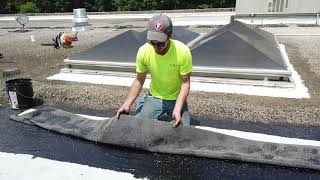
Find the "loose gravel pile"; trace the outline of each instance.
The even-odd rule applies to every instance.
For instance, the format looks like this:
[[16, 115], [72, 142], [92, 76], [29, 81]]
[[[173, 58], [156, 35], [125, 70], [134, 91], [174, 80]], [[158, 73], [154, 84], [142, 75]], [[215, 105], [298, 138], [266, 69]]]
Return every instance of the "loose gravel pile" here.
[[[72, 33], [68, 26], [70, 22], [47, 22], [45, 23], [35, 22], [30, 29], [32, 31], [24, 33], [10, 32], [16, 30], [18, 26], [13, 23], [0, 22], [0, 51], [4, 56], [0, 61], [0, 69], [13, 68], [19, 68], [22, 74], [9, 77], [4, 77], [0, 78], [1, 88], [0, 104], [8, 105], [7, 96], [5, 92], [4, 82], [9, 79], [22, 77], [27, 78], [32, 78], [34, 91], [37, 97], [43, 99], [46, 104], [51, 105], [63, 105], [78, 108], [78, 107], [112, 112], [116, 111], [126, 98], [129, 88], [125, 87], [66, 82], [60, 81], [50, 81], [46, 80], [47, 77], [58, 73], [60, 69], [64, 67], [63, 60], [68, 57], [74, 54], [92, 47], [129, 29], [142, 30], [146, 22], [102, 22], [95, 23], [94, 31], [79, 33], [79, 42], [75, 42], [73, 48], [56, 50], [51, 47], [41, 46], [41, 43], [49, 43], [54, 36], [59, 32]], [[238, 121], [247, 121], [269, 123], [283, 123], [313, 125], [320, 125], [320, 83], [319, 79], [320, 75], [320, 36], [305, 36], [301, 37], [291, 36], [280, 36], [279, 42], [285, 44], [291, 63], [301, 76], [309, 90], [311, 97], [310, 99], [293, 99], [266, 97], [219, 93], [191, 92], [188, 100], [191, 113], [196, 117], [215, 120]], [[189, 27], [190, 29], [200, 32], [207, 32], [211, 30], [211, 27]], [[308, 31], [315, 31], [320, 33], [320, 27], [308, 28]], [[276, 28], [266, 28], [270, 31], [281, 31], [280, 27]], [[31, 43], [31, 35], [36, 41]], [[283, 28], [284, 32], [291, 28]]]

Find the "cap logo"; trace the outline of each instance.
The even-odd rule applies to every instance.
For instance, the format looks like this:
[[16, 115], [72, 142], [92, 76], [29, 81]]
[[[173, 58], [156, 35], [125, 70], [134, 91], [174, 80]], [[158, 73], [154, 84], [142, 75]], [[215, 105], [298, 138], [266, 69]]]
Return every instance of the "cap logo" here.
[[155, 25], [156, 30], [160, 30], [163, 24], [158, 22], [156, 22]]

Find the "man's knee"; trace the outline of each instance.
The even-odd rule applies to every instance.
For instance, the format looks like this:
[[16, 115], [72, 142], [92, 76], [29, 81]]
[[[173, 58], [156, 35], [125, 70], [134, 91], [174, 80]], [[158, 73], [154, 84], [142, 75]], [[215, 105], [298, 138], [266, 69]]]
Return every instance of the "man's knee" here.
[[162, 115], [161, 104], [158, 100], [153, 98], [154, 97], [146, 97], [148, 98], [144, 98], [144, 102], [139, 104], [137, 108], [136, 109], [136, 117], [141, 117], [151, 119], [157, 119]]

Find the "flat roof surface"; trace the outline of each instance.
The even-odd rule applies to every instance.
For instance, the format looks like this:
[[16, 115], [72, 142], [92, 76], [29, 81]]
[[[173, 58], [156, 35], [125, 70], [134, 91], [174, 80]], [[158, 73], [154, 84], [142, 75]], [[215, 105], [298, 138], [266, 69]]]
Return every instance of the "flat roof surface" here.
[[[79, 41], [74, 43], [72, 49], [61, 49], [57, 50], [51, 47], [45, 46], [41, 46], [41, 43], [50, 43], [55, 36], [60, 32], [72, 33], [70, 26], [70, 20], [64, 21], [32, 21], [28, 27], [31, 31], [24, 33], [17, 33], [9, 32], [19, 28], [18, 23], [8, 21], [0, 22], [0, 44], [2, 48], [0, 51], [4, 57], [0, 61], [1, 68], [20, 68], [21, 74], [0, 79], [3, 85], [6, 80], [15, 78], [24, 77], [33, 78], [34, 90], [47, 104], [63, 104], [76, 107], [85, 107], [100, 110], [107, 110], [115, 113], [121, 104], [125, 101], [129, 89], [128, 87], [105, 85], [95, 85], [84, 83], [77, 83], [58, 81], [49, 81], [45, 79], [59, 72], [64, 66], [63, 59], [95, 46], [130, 29], [141, 31], [145, 30], [146, 21], [105, 21], [107, 20], [93, 21], [94, 31], [79, 33]], [[242, 95], [236, 94], [224, 93], [223, 89], [219, 89], [219, 93], [191, 92], [188, 99], [190, 111], [196, 116], [207, 117], [220, 117], [226, 119], [226, 121], [243, 121], [273, 123], [306, 124], [319, 125], [320, 109], [319, 105], [320, 99], [319, 94], [320, 88], [320, 57], [320, 37], [311, 35], [320, 33], [320, 27], [300, 27], [298, 25], [287, 27], [263, 27], [262, 29], [278, 34], [298, 34], [310, 34], [311, 36], [282, 36], [278, 38], [281, 43], [285, 45], [290, 61], [295, 69], [301, 77], [310, 94], [310, 98], [306, 99], [293, 99]], [[188, 27], [189, 30], [201, 33], [208, 33], [217, 27], [205, 27]], [[3, 105], [8, 103], [8, 98], [6, 92], [0, 96], [0, 103]], [[31, 35], [37, 41], [31, 42]], [[1, 86], [4, 93], [5, 91], [5, 86]]]
[[[220, 161], [212, 159], [189, 157], [171, 156], [164, 154], [150, 154], [143, 151], [107, 146], [103, 146], [47, 131], [42, 129], [12, 122], [6, 119], [5, 106], [8, 102], [7, 93], [3, 93], [0, 97], [1, 109], [0, 107], [1, 152], [20, 153], [29, 153], [33, 157], [40, 157], [67, 162], [72, 162], [86, 166], [97, 167], [104, 169], [113, 169], [124, 172], [131, 172], [141, 177], [177, 176], [184, 177], [188, 175], [205, 179], [212, 179], [212, 177], [219, 177], [230, 179], [319, 179], [319, 172], [285, 167], [246, 163], [230, 161]], [[214, 122], [217, 128], [229, 128], [243, 130], [251, 130], [244, 128], [259, 124], [259, 128], [251, 128], [260, 132], [285, 136], [286, 134], [301, 138], [319, 138], [319, 124], [320, 60], [320, 37], [312, 35], [320, 33], [320, 27], [307, 27], [292, 26], [288, 27], [267, 27], [261, 28], [277, 34], [307, 34], [311, 36], [283, 36], [279, 38], [281, 43], [286, 45], [291, 62], [309, 89], [311, 99], [294, 99], [251, 96], [223, 93], [192, 92], [189, 97], [190, 110], [194, 116], [208, 117], [212, 118], [209, 123]], [[119, 21], [109, 22], [105, 20], [93, 21], [94, 30], [86, 33], [80, 33], [80, 41], [73, 44], [74, 48], [56, 50], [51, 47], [40, 46], [41, 43], [51, 42], [51, 38], [56, 36], [61, 31], [70, 33], [71, 20], [63, 21], [33, 21], [28, 28], [32, 31], [25, 33], [14, 33], [8, 32], [19, 28], [18, 24], [13, 21], [0, 22], [0, 44], [2, 48], [0, 52], [5, 57], [0, 60], [1, 68], [18, 68], [22, 70], [20, 75], [0, 79], [2, 84], [9, 79], [21, 77], [29, 77], [33, 79], [35, 92], [49, 104], [63, 104], [69, 106], [96, 109], [115, 113], [118, 108], [125, 100], [128, 91], [127, 87], [87, 84], [45, 80], [49, 76], [58, 73], [63, 66], [63, 59], [81, 51], [91, 48], [127, 30], [128, 29], [119, 29], [116, 25], [125, 26], [141, 31], [145, 28], [146, 21]], [[190, 27], [188, 29], [203, 33], [211, 31], [213, 27]], [[35, 42], [31, 42], [30, 36], [34, 36]], [[95, 113], [94, 111], [90, 111], [85, 114]], [[15, 166], [12, 172], [17, 173]], [[36, 139], [38, 144], [32, 144]], [[5, 92], [5, 86], [1, 88]], [[90, 114], [94, 115], [103, 116], [98, 114]]]

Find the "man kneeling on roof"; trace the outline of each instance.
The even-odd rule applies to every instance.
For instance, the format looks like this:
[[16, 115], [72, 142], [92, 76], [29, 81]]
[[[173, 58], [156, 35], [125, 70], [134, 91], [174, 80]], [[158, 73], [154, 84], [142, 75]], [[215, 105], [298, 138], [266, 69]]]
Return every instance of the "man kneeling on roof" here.
[[140, 93], [146, 78], [148, 70], [151, 76], [150, 92], [147, 96], [138, 98], [136, 104], [136, 117], [161, 120], [162, 115], [166, 114], [173, 119], [173, 127], [179, 126], [179, 124], [190, 125], [190, 115], [188, 111], [187, 99], [190, 89], [190, 77], [192, 70], [192, 56], [189, 48], [181, 42], [172, 39], [173, 29], [171, 19], [165, 15], [157, 15], [152, 17], [148, 23], [147, 43], [142, 46], [138, 51], [136, 59], [136, 69], [137, 75], [131, 86], [127, 99], [117, 112], [117, 117], [119, 118], [121, 114], [128, 114], [132, 105]]

